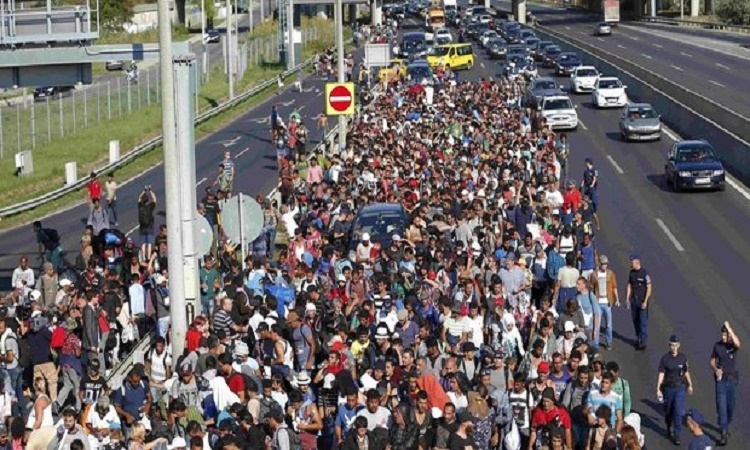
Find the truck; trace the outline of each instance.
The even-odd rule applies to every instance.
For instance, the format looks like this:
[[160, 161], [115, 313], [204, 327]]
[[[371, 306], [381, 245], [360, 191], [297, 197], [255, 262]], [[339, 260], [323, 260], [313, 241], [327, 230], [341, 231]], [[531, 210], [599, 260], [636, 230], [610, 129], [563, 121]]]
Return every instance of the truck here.
[[445, 13], [442, 9], [433, 7], [428, 11], [425, 23], [427, 30], [434, 31], [438, 29], [446, 27], [446, 20]]
[[615, 25], [620, 21], [620, 0], [602, 0], [603, 21], [608, 24]]

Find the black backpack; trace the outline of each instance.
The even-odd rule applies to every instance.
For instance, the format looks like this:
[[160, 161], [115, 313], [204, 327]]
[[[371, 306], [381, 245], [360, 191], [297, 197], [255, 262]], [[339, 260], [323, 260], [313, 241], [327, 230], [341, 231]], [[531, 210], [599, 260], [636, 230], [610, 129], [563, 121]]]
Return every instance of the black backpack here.
[[59, 244], [60, 242], [60, 237], [59, 232], [55, 229], [50, 228], [46, 228], [42, 230], [48, 239], [49, 243], [55, 244]]

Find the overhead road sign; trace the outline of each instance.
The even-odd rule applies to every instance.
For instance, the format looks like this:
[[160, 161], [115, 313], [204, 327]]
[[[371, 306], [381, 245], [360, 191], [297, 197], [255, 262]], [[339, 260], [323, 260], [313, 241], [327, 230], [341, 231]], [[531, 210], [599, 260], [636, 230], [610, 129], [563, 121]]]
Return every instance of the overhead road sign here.
[[326, 104], [325, 106], [326, 114], [330, 116], [353, 115], [355, 111], [355, 92], [354, 83], [327, 83], [325, 87], [325, 94]]

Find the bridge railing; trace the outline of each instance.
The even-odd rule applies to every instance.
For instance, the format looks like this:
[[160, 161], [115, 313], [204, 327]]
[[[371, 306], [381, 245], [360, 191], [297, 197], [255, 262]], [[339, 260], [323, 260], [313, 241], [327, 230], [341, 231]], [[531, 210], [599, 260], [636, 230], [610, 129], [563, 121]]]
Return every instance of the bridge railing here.
[[678, 19], [665, 17], [656, 16], [652, 17], [648, 16], [643, 16], [636, 19], [641, 22], [664, 24], [683, 27], [708, 29], [745, 34], [750, 34], [750, 26], [729, 24], [727, 23], [703, 21], [699, 20]]

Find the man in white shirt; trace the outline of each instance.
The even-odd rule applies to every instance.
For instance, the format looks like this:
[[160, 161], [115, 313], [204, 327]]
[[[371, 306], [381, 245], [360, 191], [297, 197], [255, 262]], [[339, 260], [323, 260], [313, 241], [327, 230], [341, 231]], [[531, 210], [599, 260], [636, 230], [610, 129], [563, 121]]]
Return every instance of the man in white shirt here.
[[552, 182], [548, 184], [548, 186], [545, 195], [546, 200], [552, 210], [558, 210], [563, 206], [564, 200], [562, 193], [558, 190], [556, 182]]
[[388, 429], [392, 426], [392, 419], [390, 411], [387, 408], [380, 406], [380, 401], [381, 397], [376, 389], [372, 389], [367, 392], [366, 407], [357, 413], [357, 416], [365, 417], [368, 422], [368, 431], [370, 432], [374, 431], [377, 427]]
[[11, 283], [14, 288], [20, 288], [22, 285], [24, 290], [23, 294], [26, 296], [35, 285], [35, 278], [34, 271], [29, 266], [29, 262], [28, 257], [24, 255], [19, 259], [19, 267], [13, 270]]

